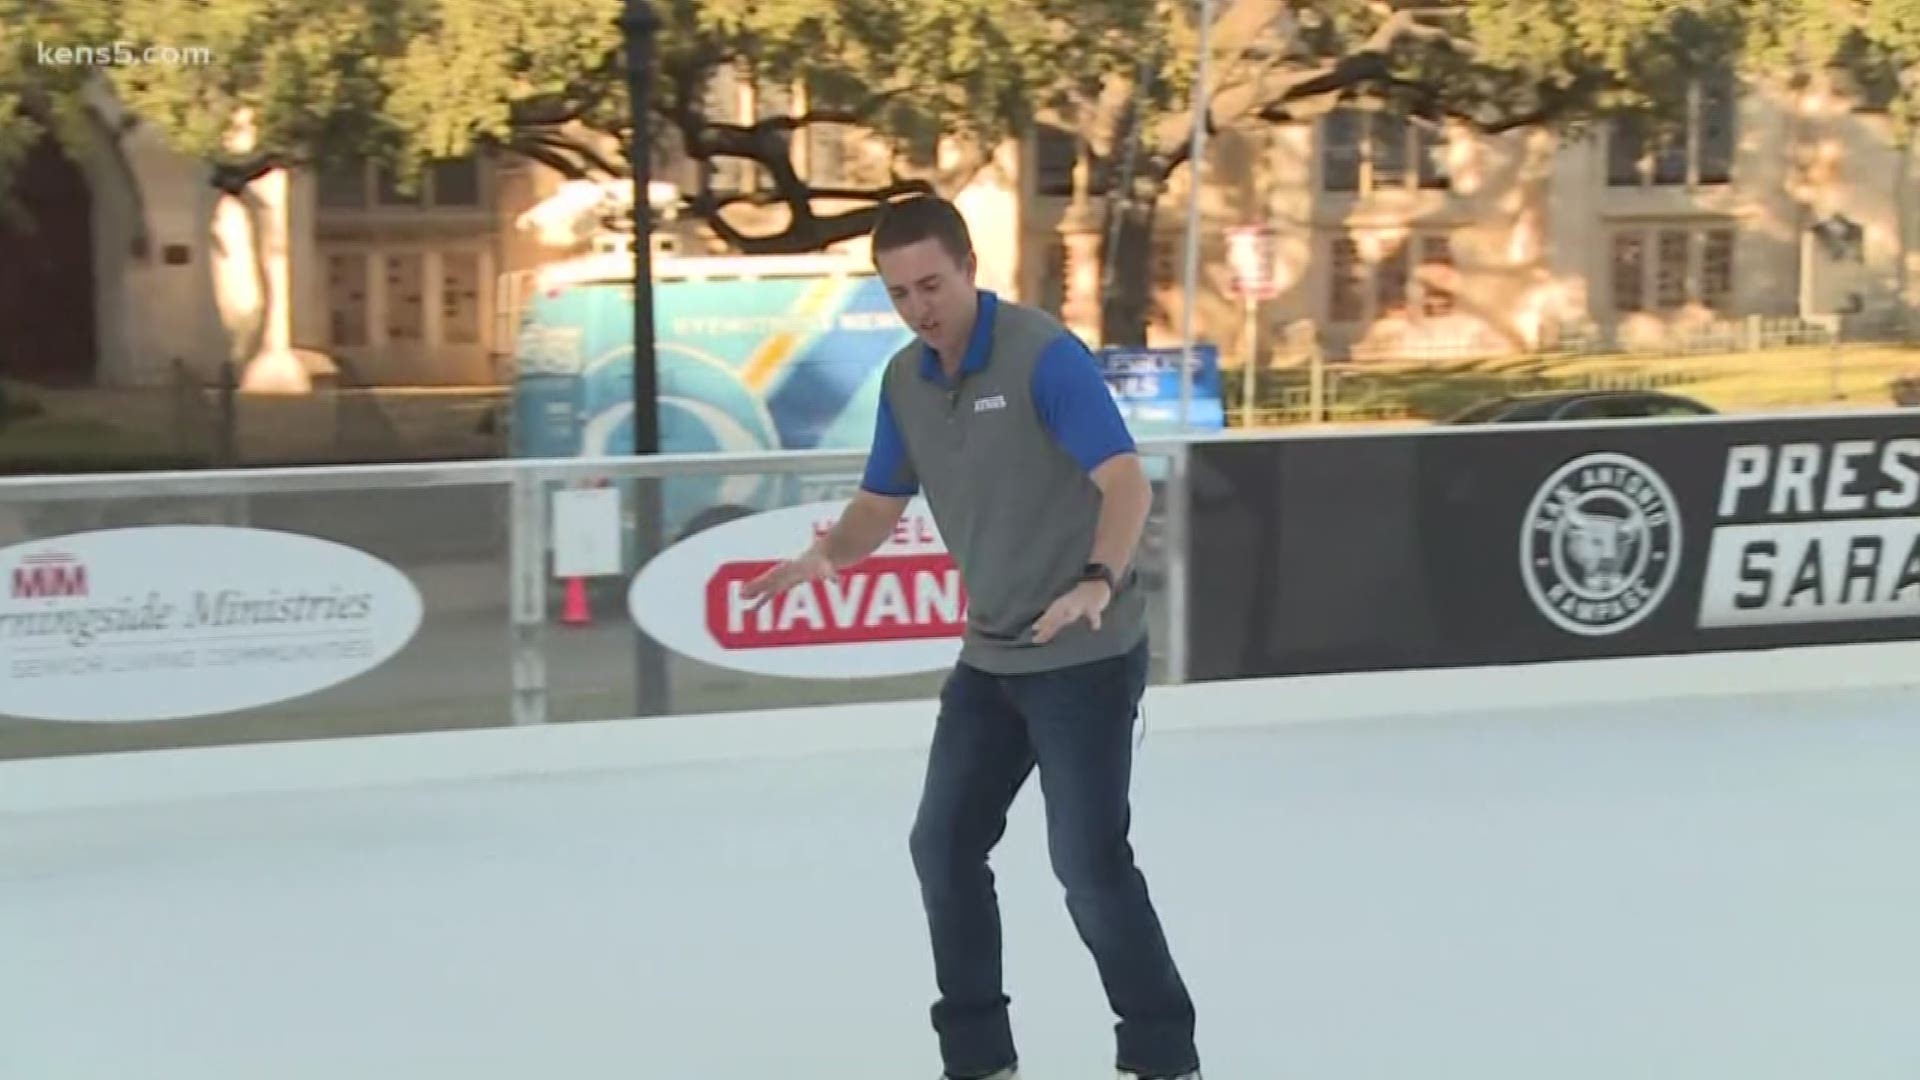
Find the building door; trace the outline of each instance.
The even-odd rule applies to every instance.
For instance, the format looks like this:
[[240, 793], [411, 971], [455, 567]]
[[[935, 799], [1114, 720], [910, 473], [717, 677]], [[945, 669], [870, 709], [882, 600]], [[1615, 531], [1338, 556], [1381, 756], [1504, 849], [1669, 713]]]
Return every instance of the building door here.
[[9, 194], [28, 219], [22, 223], [0, 216], [0, 377], [47, 386], [79, 386], [93, 382], [97, 363], [91, 195], [84, 175], [51, 137], [44, 137], [27, 156]]

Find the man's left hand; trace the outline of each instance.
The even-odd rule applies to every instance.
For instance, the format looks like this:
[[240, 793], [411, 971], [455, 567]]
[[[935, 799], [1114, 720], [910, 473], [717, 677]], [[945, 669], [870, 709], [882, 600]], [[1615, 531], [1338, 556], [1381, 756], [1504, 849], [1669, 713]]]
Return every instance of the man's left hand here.
[[1036, 644], [1046, 644], [1064, 628], [1084, 618], [1095, 632], [1099, 630], [1103, 613], [1111, 599], [1111, 593], [1107, 585], [1100, 581], [1081, 582], [1073, 589], [1053, 602], [1032, 629]]

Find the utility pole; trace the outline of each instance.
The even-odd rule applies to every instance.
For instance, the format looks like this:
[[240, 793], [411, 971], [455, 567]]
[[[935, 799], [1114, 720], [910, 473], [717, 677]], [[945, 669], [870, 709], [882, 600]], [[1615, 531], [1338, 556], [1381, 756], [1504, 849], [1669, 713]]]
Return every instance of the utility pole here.
[[[651, 258], [652, 227], [650, 138], [651, 96], [655, 39], [660, 23], [650, 0], [625, 0], [618, 23], [625, 43], [627, 88], [630, 102], [630, 138], [628, 152], [632, 180], [633, 334], [633, 454], [654, 455], [660, 452], [660, 435]], [[670, 695], [665, 649], [635, 622], [634, 629], [636, 648], [636, 715], [644, 717], [666, 714]], [[636, 571], [643, 568], [664, 547], [662, 481], [648, 477], [638, 482], [635, 511]]]

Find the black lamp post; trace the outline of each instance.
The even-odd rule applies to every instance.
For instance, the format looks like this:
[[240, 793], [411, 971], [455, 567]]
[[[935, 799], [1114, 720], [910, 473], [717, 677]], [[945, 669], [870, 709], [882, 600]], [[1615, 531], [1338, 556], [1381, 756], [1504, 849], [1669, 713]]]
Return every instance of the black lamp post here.
[[[660, 24], [650, 0], [625, 0], [618, 23], [625, 43], [627, 88], [630, 102], [630, 137], [628, 152], [632, 180], [633, 332], [633, 454], [658, 454], [660, 438], [651, 259], [652, 208], [649, 192], [651, 178], [650, 123], [654, 43]], [[669, 692], [664, 649], [636, 624], [636, 706], [639, 717], [664, 714]], [[663, 547], [661, 483], [656, 479], [644, 479], [637, 486], [636, 515], [637, 567], [644, 567]]]

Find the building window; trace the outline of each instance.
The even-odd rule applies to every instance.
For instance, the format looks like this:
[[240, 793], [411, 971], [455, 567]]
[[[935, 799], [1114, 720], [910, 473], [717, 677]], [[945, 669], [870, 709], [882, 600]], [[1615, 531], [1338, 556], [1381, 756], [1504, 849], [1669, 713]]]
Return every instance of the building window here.
[[1080, 148], [1078, 136], [1054, 125], [1039, 125], [1035, 135], [1035, 172], [1036, 194], [1048, 197], [1068, 197], [1073, 194], [1074, 172]]
[[[475, 346], [486, 342], [485, 308], [486, 304], [485, 253], [474, 246], [434, 252], [369, 249], [349, 246], [322, 253], [328, 296], [328, 343], [337, 348], [361, 348], [378, 343], [408, 346]], [[378, 310], [371, 301], [374, 291], [381, 292]]]
[[1673, 310], [1684, 306], [1688, 298], [1687, 284], [1690, 238], [1688, 232], [1676, 230], [1663, 230], [1658, 234], [1655, 293], [1656, 303], [1661, 310]]
[[1624, 313], [1639, 312], [1645, 308], [1643, 289], [1645, 270], [1644, 239], [1638, 234], [1623, 234], [1614, 237], [1612, 257], [1612, 275], [1615, 310]]
[[[417, 209], [429, 207], [472, 209], [481, 207], [483, 202], [481, 165], [477, 155], [454, 159], [441, 159], [425, 163], [410, 192], [402, 190], [395, 171], [386, 165], [362, 160], [353, 163], [327, 166], [318, 175], [318, 203], [325, 210], [399, 209]], [[366, 196], [370, 185], [373, 191], [372, 203]]]
[[1702, 261], [1701, 301], [1707, 308], [1718, 312], [1730, 312], [1733, 289], [1733, 259], [1734, 233], [1726, 228], [1707, 232]]
[[1375, 114], [1369, 117], [1368, 160], [1371, 166], [1370, 187], [1375, 188], [1398, 188], [1406, 186], [1409, 174], [1409, 162], [1412, 157], [1409, 126], [1403, 117], [1389, 114]]
[[1377, 315], [1381, 317], [1403, 317], [1407, 314], [1411, 287], [1411, 258], [1410, 243], [1395, 244], [1382, 258], [1376, 270]]
[[1421, 288], [1423, 317], [1440, 318], [1454, 314], [1457, 275], [1450, 239], [1443, 236], [1423, 237]]
[[810, 124], [805, 128], [807, 179], [810, 184], [827, 187], [842, 186], [848, 183], [848, 134], [846, 129], [837, 124]]
[[367, 202], [366, 163], [357, 161], [350, 164], [332, 163], [322, 168], [318, 175], [318, 205], [327, 209], [365, 209]]
[[1652, 171], [1652, 183], [1657, 186], [1678, 186], [1687, 184], [1689, 163], [1690, 139], [1686, 133], [1665, 132], [1654, 142], [1651, 155]]
[[1365, 268], [1361, 261], [1358, 244], [1350, 239], [1338, 239], [1333, 242], [1331, 252], [1329, 314], [1330, 321], [1341, 324], [1357, 323], [1363, 319], [1365, 304]]
[[1612, 240], [1612, 266], [1613, 308], [1620, 314], [1649, 311], [1674, 312], [1692, 303], [1723, 314], [1731, 312], [1733, 291], [1735, 233], [1730, 229], [1692, 229], [1668, 227], [1652, 231], [1627, 231], [1616, 233]]
[[418, 253], [389, 254], [385, 259], [386, 339], [395, 343], [422, 343], [425, 337], [424, 306], [424, 258]]
[[447, 252], [441, 256], [441, 300], [443, 341], [450, 345], [470, 345], [479, 343], [481, 321], [480, 298], [480, 256], [473, 252]]
[[1355, 193], [1410, 189], [1447, 190], [1452, 184], [1447, 158], [1448, 142], [1445, 132], [1431, 124], [1395, 114], [1341, 107], [1327, 114], [1322, 124], [1322, 187], [1329, 193]]
[[329, 341], [334, 347], [355, 348], [367, 345], [368, 270], [367, 259], [360, 253], [334, 254], [327, 259], [329, 326]]
[[1645, 122], [1636, 116], [1629, 116], [1614, 122], [1608, 138], [1607, 169], [1609, 186], [1637, 186], [1641, 183], [1640, 156], [1644, 136]]
[[452, 208], [475, 208], [481, 205], [479, 164], [477, 158], [469, 157], [438, 161], [432, 165], [430, 195], [433, 206]]
[[1730, 183], [1735, 149], [1735, 122], [1737, 99], [1733, 84], [1728, 80], [1715, 80], [1704, 87], [1699, 98], [1700, 146], [1698, 164], [1698, 177], [1701, 184], [1720, 185]]
[[[707, 119], [716, 123], [737, 124], [749, 119], [744, 108], [745, 85], [736, 69], [728, 65], [718, 66], [708, 84], [705, 103]], [[728, 195], [744, 191], [749, 174], [744, 160], [732, 157], [710, 158], [706, 164], [709, 184], [716, 194]]]
[[904, 140], [904, 156], [907, 166], [911, 169], [925, 171], [937, 168], [939, 159], [940, 137], [939, 129], [931, 124], [922, 124], [911, 132]]
[[1358, 324], [1385, 318], [1442, 318], [1454, 312], [1456, 288], [1454, 262], [1450, 240], [1443, 235], [1416, 235], [1381, 243], [1377, 261], [1370, 267], [1363, 258], [1359, 241], [1351, 236], [1333, 239], [1329, 251], [1328, 320], [1336, 324]]
[[1689, 91], [1684, 122], [1678, 130], [1656, 132], [1640, 118], [1624, 118], [1613, 123], [1608, 138], [1608, 184], [1614, 187], [1725, 185], [1730, 182], [1735, 148], [1737, 95], [1735, 86], [1729, 79], [1716, 79], [1695, 86]]
[[1414, 135], [1419, 187], [1428, 190], [1447, 190], [1451, 188], [1451, 165], [1449, 159], [1450, 146], [1445, 132], [1436, 126], [1428, 124], [1415, 124]]
[[379, 207], [419, 207], [425, 194], [420, 187], [416, 186], [411, 194], [401, 191], [395, 171], [384, 165], [376, 165], [375, 169], [376, 177], [376, 202]]
[[1323, 183], [1326, 191], [1340, 193], [1360, 191], [1362, 155], [1360, 143], [1364, 117], [1360, 112], [1350, 109], [1337, 109], [1327, 115], [1323, 122]]

